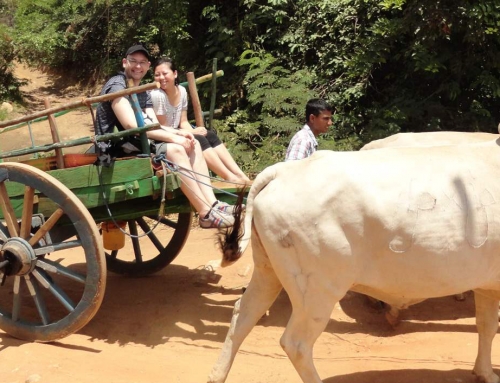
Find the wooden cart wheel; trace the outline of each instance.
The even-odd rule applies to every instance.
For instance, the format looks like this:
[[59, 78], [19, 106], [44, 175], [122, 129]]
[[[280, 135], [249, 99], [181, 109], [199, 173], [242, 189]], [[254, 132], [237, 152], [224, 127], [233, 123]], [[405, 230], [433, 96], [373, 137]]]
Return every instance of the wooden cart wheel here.
[[106, 270], [104, 252], [97, 227], [86, 207], [66, 186], [48, 174], [28, 165], [17, 163], [0, 163], [0, 207], [4, 217], [0, 224], [0, 328], [12, 336], [26, 340], [47, 342], [57, 340], [77, 331], [90, 321], [100, 307], [104, 294], [106, 282]]
[[[106, 256], [107, 266], [108, 270], [124, 275], [136, 277], [145, 276], [159, 271], [169, 265], [176, 257], [180, 252], [186, 241], [190, 231], [193, 213], [187, 213], [171, 214], [161, 219], [159, 224], [151, 233], [150, 229], [159, 222], [157, 217], [141, 217], [127, 221], [127, 232], [134, 236], [141, 236], [140, 238], [128, 237], [132, 244], [133, 254], [130, 256], [128, 251], [120, 250], [106, 251]], [[144, 236], [143, 234], [150, 232]]]

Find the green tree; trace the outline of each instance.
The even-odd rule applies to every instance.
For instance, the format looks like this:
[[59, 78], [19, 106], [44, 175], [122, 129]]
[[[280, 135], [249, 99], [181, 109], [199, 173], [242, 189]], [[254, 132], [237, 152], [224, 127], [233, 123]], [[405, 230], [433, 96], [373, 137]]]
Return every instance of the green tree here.
[[21, 95], [19, 88], [23, 83], [14, 76], [13, 69], [13, 64], [15, 57], [14, 41], [11, 36], [12, 31], [11, 29], [15, 7], [13, 0], [0, 0], [0, 49], [2, 53], [0, 56], [0, 101], [8, 100], [17, 101], [21, 101]]
[[26, 83], [16, 78], [13, 71], [15, 55], [14, 43], [11, 37], [10, 29], [3, 24], [0, 23], [0, 51], [3, 53], [0, 56], [0, 102], [5, 100], [21, 102], [22, 96], [20, 91], [20, 87]]
[[[327, 99], [334, 105], [335, 133], [325, 138], [331, 149], [356, 149], [365, 142], [401, 131], [452, 130], [467, 131], [495, 131], [498, 119], [499, 42], [500, 9], [499, 1], [403, 0], [275, 0], [243, 0], [233, 7], [221, 0], [207, 7], [204, 13], [211, 23], [205, 42], [216, 53], [230, 63], [237, 53], [232, 42], [244, 49], [262, 50], [273, 55], [278, 65], [290, 71], [307, 70], [315, 80], [312, 86], [318, 95]], [[252, 80], [247, 81], [248, 90]]]
[[245, 170], [252, 172], [259, 171], [272, 164], [283, 160], [290, 137], [294, 134], [303, 122], [305, 105], [308, 99], [313, 97], [315, 92], [310, 89], [314, 78], [305, 70], [292, 72], [280, 65], [274, 57], [268, 53], [248, 50], [243, 53], [236, 65], [248, 68], [245, 78], [247, 107], [242, 110], [238, 110], [221, 123], [217, 124], [224, 141], [232, 150], [236, 158], [243, 163]]
[[291, 61], [298, 67], [308, 66], [318, 77], [322, 92], [336, 107], [336, 124], [338, 137], [359, 136], [364, 141], [402, 131], [450, 130], [469, 131], [493, 131], [498, 121], [499, 73], [500, 68], [498, 27], [500, 23], [500, 1], [424, 1], [399, 0], [373, 1], [350, 0], [326, 1], [297, 1], [297, 11], [282, 41], [293, 55]]
[[164, 0], [153, 1], [125, 0], [20, 0], [18, 6], [15, 19], [16, 27], [16, 41], [20, 58], [30, 64], [74, 79], [94, 82], [99, 81], [120, 68], [120, 61], [127, 47], [134, 43], [142, 42], [155, 54], [169, 52], [163, 47], [168, 46], [172, 49], [180, 48], [185, 37], [186, 19], [185, 15], [187, 2], [179, 0], [168, 1]]
[[500, 0], [254, 0], [214, 0], [209, 2], [173, 0], [19, 0], [16, 15], [13, 21], [18, 56], [32, 65], [42, 66], [67, 77], [98, 81], [118, 68], [123, 51], [133, 42], [142, 41], [154, 55], [166, 54], [176, 59], [180, 72], [191, 71], [201, 75], [210, 71], [212, 59], [216, 57], [226, 76], [218, 84], [218, 104], [223, 106], [225, 120], [219, 123], [219, 130], [248, 169], [261, 167], [281, 159], [288, 140], [303, 121], [302, 110], [309, 95], [323, 97], [334, 105], [334, 131], [320, 140], [321, 147], [338, 150], [358, 149], [365, 142], [401, 131], [452, 130], [467, 131], [494, 131], [500, 117], [497, 106], [500, 95], [499, 50]]

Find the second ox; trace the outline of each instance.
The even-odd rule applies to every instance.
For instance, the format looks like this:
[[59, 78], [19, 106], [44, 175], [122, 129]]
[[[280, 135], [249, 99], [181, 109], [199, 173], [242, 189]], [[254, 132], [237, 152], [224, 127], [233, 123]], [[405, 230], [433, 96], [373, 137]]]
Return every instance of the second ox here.
[[[375, 140], [363, 146], [360, 150], [368, 150], [389, 148], [402, 147], [416, 147], [439, 146], [444, 146], [462, 144], [469, 144], [473, 143], [497, 140], [500, 136], [499, 134], [495, 134], [483, 132], [467, 132], [445, 131], [433, 131], [431, 132], [407, 133], [398, 133], [382, 139]], [[399, 322], [400, 308], [393, 307], [389, 307], [385, 315], [387, 320], [392, 326], [396, 326]], [[465, 295], [461, 293], [454, 296], [459, 302], [465, 300]], [[375, 303], [380, 304], [381, 302], [374, 300]]]

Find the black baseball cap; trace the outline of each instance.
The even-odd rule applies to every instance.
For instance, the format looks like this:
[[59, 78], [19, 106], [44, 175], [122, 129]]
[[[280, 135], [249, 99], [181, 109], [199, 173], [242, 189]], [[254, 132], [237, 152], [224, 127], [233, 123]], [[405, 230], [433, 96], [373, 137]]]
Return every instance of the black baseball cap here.
[[131, 54], [139, 52], [144, 53], [142, 54], [146, 55], [147, 59], [150, 60], [150, 56], [149, 53], [143, 45], [139, 44], [138, 45], [134, 45], [130, 47], [127, 51], [125, 56], [131, 55]]

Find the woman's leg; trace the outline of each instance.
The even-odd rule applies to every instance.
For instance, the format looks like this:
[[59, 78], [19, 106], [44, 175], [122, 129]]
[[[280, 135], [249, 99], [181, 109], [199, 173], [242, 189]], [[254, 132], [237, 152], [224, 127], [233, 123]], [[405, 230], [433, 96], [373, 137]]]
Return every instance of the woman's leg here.
[[200, 216], [205, 216], [210, 211], [213, 201], [207, 201], [207, 200], [196, 179], [196, 175], [191, 172], [192, 166], [189, 158], [185, 150], [182, 146], [174, 144], [169, 144], [167, 150], [167, 143], [157, 146], [157, 154], [160, 154], [166, 152], [166, 158], [176, 164], [183, 168], [183, 171], [179, 174], [181, 178], [181, 189]]
[[239, 177], [228, 169], [219, 156], [215, 149], [209, 148], [203, 151], [203, 155], [207, 163], [208, 167], [220, 177], [227, 181], [234, 182], [238, 182], [241, 177]]
[[221, 144], [215, 147], [214, 150], [221, 161], [224, 165], [231, 173], [235, 175], [238, 181], [251, 181], [239, 167], [236, 163], [231, 155], [223, 143]]
[[[202, 177], [196, 173], [204, 173], [208, 174], [208, 169], [203, 167], [204, 159], [198, 144], [198, 153], [192, 152], [189, 156], [183, 146], [172, 144], [168, 145], [164, 143], [156, 145], [156, 150], [157, 154], [166, 154], [166, 158], [180, 167], [179, 175], [181, 179], [181, 189], [197, 212], [199, 213], [199, 223], [202, 228], [212, 228], [229, 227], [234, 224], [234, 217], [230, 216], [216, 208], [212, 208], [217, 201], [211, 187], [203, 185], [199, 181]], [[210, 180], [206, 178], [203, 182], [210, 184]], [[202, 164], [196, 157], [201, 158]]]
[[198, 141], [196, 141], [194, 150], [189, 154], [189, 158], [191, 166], [195, 173], [196, 179], [201, 183], [198, 183], [200, 189], [204, 196], [205, 200], [209, 203], [211, 207], [217, 200], [213, 191], [211, 184], [208, 167], [206, 162], [200, 145]]
[[[197, 140], [200, 144], [202, 152], [209, 169], [216, 173], [220, 177], [225, 180], [233, 182], [237, 181], [238, 179], [237, 175], [231, 172], [224, 164], [219, 157], [216, 151], [212, 147], [210, 141], [209, 143], [210, 137], [207, 137], [212, 131], [208, 131], [207, 136], [199, 135], [194, 135]], [[221, 141], [216, 137], [219, 143]]]
[[225, 146], [220, 140], [214, 130], [208, 130], [206, 136], [195, 136], [200, 142], [203, 152], [205, 158], [209, 168], [222, 178], [228, 181], [235, 182], [243, 182], [250, 181], [249, 179], [238, 166]]

